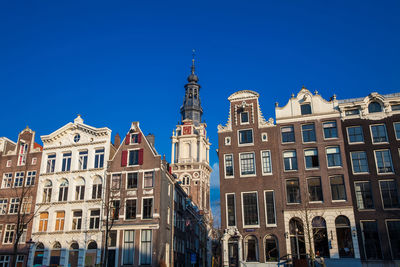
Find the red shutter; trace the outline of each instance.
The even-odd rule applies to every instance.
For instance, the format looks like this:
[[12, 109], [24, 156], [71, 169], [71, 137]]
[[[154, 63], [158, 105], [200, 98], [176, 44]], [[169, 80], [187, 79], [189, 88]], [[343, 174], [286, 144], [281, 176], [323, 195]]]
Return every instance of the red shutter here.
[[170, 166], [168, 171], [169, 171], [170, 174], [172, 174], [172, 167]]
[[139, 131], [138, 135], [137, 139], [138, 137], [138, 143], [141, 143], [141, 134]]
[[143, 163], [143, 149], [140, 149], [139, 152], [139, 165], [142, 165]]
[[125, 140], [125, 144], [128, 145], [130, 144], [130, 134], [127, 134]]
[[122, 151], [121, 166], [123, 167], [127, 166], [128, 151], [127, 150], [123, 150], [125, 151]]

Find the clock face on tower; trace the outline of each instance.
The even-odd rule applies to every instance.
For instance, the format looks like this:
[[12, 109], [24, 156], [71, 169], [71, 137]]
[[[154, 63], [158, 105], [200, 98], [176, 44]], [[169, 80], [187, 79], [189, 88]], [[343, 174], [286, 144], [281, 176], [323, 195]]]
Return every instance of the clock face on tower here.
[[191, 128], [193, 127], [189, 126], [185, 126], [187, 127], [183, 127], [183, 135], [187, 135], [191, 134]]

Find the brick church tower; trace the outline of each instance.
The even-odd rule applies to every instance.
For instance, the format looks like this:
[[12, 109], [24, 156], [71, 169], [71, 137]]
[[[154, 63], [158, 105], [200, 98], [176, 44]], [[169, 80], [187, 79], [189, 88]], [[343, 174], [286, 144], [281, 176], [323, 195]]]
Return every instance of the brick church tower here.
[[172, 173], [176, 175], [186, 193], [190, 196], [195, 204], [203, 211], [211, 217], [210, 206], [210, 174], [212, 170], [209, 163], [209, 155], [210, 145], [206, 130], [206, 123], [202, 122], [202, 116], [203, 112], [200, 99], [200, 86], [198, 83], [198, 77], [195, 73], [195, 66], [193, 57], [191, 69], [191, 74], [187, 77], [188, 82], [185, 86], [185, 95], [183, 103], [180, 109], [181, 117], [181, 122], [172, 133], [172, 152], [171, 156], [172, 168]]

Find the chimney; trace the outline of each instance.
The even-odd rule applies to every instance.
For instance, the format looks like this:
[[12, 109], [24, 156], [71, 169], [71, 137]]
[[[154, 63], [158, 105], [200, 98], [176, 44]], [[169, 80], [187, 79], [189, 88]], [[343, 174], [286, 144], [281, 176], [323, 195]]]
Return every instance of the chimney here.
[[155, 136], [153, 134], [149, 133], [146, 137], [146, 138], [150, 144], [154, 147], [155, 141]]
[[115, 147], [119, 147], [119, 146], [121, 142], [121, 138], [119, 134], [117, 133], [114, 138], [114, 145]]

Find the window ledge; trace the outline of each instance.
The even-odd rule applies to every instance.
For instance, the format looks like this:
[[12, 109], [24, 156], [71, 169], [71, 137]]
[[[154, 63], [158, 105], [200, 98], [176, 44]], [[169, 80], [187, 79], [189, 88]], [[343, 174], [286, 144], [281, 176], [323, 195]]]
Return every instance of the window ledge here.
[[252, 146], [254, 146], [254, 142], [252, 143], [248, 143], [240, 144], [239, 142], [238, 147]]
[[333, 166], [329, 167], [329, 166], [326, 168], [331, 169], [336, 169], [343, 168], [343, 166]]
[[332, 200], [333, 203], [343, 202], [343, 203], [348, 201], [346, 200]]
[[262, 173], [262, 176], [272, 176], [273, 175], [272, 171], [271, 173]]
[[387, 211], [396, 210], [400, 210], [400, 208], [383, 208], [383, 210]]
[[244, 229], [261, 228], [260, 227], [260, 225], [246, 225], [248, 226], [244, 225], [243, 228]]
[[336, 137], [333, 137], [329, 138], [324, 138], [324, 140], [337, 140], [340, 138]]
[[389, 172], [385, 173], [377, 173], [377, 175], [392, 175], [395, 173], [393, 172]]
[[374, 209], [357, 209], [359, 212], [370, 211], [370, 212], [375, 211], [377, 210]]
[[315, 168], [305, 168], [306, 171], [313, 171], [321, 169], [318, 167], [313, 167]]
[[255, 174], [250, 174], [248, 175], [240, 175], [241, 178], [254, 177], [258, 176]]
[[297, 169], [293, 170], [284, 170], [284, 172], [297, 172], [299, 170]]
[[301, 203], [302, 202], [290, 203], [287, 202], [286, 204], [289, 205], [300, 205]]
[[274, 227], [277, 227], [277, 224], [266, 224], [266, 227], [272, 227], [270, 228]]
[[234, 179], [234, 176], [226, 176], [223, 178], [228, 179]]
[[309, 201], [310, 204], [322, 204], [325, 202], [321, 201]]
[[371, 173], [367, 172], [356, 172], [358, 173], [353, 172], [353, 175], [368, 175]]

